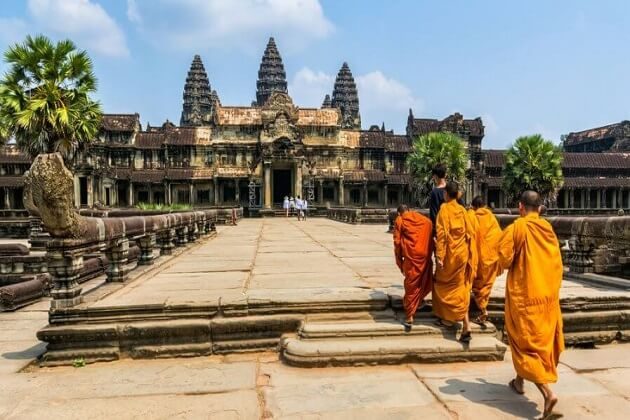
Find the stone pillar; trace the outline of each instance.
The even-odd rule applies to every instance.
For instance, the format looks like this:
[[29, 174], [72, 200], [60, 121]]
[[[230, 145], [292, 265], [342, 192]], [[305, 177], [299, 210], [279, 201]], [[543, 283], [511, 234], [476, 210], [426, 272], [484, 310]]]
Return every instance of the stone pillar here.
[[385, 183], [383, 189], [383, 200], [384, 208], [388, 208], [389, 207], [388, 198], [388, 185], [389, 184]]
[[626, 208], [630, 209], [630, 189], [627, 190], [628, 192], [626, 204]]
[[5, 187], [4, 190], [4, 206], [6, 209], [10, 209], [11, 207], [10, 193], [10, 189], [9, 187]]
[[339, 206], [342, 206], [342, 208], [345, 204], [344, 183], [343, 180], [343, 176], [340, 176], [339, 179], [339, 183], [338, 202]]
[[598, 207], [602, 208], [606, 208], [607, 207], [606, 200], [607, 199], [606, 194], [606, 190], [604, 187], [601, 191], [601, 195], [600, 204]]
[[575, 208], [575, 194], [573, 189], [568, 189], [569, 195], [569, 208]]
[[271, 209], [271, 203], [272, 199], [271, 194], [271, 164], [265, 161], [264, 166], [264, 183], [263, 187], [264, 193], [264, 209]]
[[219, 205], [219, 181], [217, 176], [216, 175], [213, 179], [214, 205], [217, 206]]
[[189, 205], [193, 206], [195, 204], [194, 195], [194, 189], [193, 184], [194, 183], [190, 182], [189, 187]]
[[303, 193], [302, 174], [302, 165], [299, 161], [296, 165], [295, 187], [295, 197], [299, 196], [304, 199]]
[[240, 205], [240, 183], [239, 179], [234, 181], [235, 185], [235, 200], [237, 205]]
[[126, 238], [121, 238], [114, 243], [114, 245], [107, 249], [106, 253], [109, 260], [109, 264], [106, 270], [107, 278], [107, 282], [123, 282], [127, 278], [128, 270], [126, 266], [128, 262], [129, 246], [129, 240]]
[[564, 189], [563, 192], [563, 207], [566, 208], [564, 209], [569, 208], [569, 191], [568, 189]]
[[140, 255], [138, 259], [138, 265], [150, 265], [154, 263], [154, 256], [153, 249], [156, 244], [156, 234], [149, 234], [137, 240], [140, 248]]
[[617, 192], [616, 190], [612, 190], [611, 195], [611, 208], [615, 209], [616, 207], [617, 209]]
[[149, 183], [148, 185], [149, 203], [152, 204], [153, 204], [153, 192], [152, 183]]
[[186, 245], [188, 241], [187, 238], [188, 234], [188, 230], [187, 226], [183, 226], [176, 229], [176, 233], [177, 237], [175, 242], [177, 247], [182, 247]]
[[597, 190], [596, 193], [596, 208], [601, 208], [601, 201], [603, 192], [599, 190]]
[[94, 180], [93, 176], [87, 176], [86, 178], [87, 190], [87, 206], [89, 207], [93, 207], [94, 203], [94, 190], [93, 186]]
[[582, 208], [582, 209], [586, 207], [586, 191], [583, 189], [581, 189], [580, 192], [580, 208]]
[[324, 203], [323, 192], [323, 182], [324, 182], [321, 178], [319, 181], [318, 189], [318, 193], [319, 203], [322, 204]]
[[48, 271], [52, 277], [53, 287], [51, 291], [51, 295], [53, 299], [51, 303], [51, 309], [69, 308], [79, 304], [83, 301], [81, 294], [82, 289], [77, 281], [83, 268], [84, 262], [82, 253], [64, 251], [62, 247], [50, 247], [46, 255], [47, 259]]
[[175, 238], [175, 229], [168, 229], [162, 233], [160, 239], [160, 243], [161, 255], [171, 255], [175, 246], [174, 242]]
[[587, 188], [585, 192], [586, 199], [586, 203], [585, 207], [587, 208], [591, 208], [591, 189], [589, 188]]
[[171, 205], [172, 201], [171, 192], [171, 186], [170, 182], [165, 182], [164, 185], [164, 196], [165, 204], [167, 205]]
[[134, 205], [134, 200], [133, 181], [132, 183], [130, 179], [128, 186], [129, 184], [128, 195], [128, 202], [130, 207], [133, 207]]
[[364, 181], [363, 186], [363, 207], [368, 207], [368, 186], [367, 181]]

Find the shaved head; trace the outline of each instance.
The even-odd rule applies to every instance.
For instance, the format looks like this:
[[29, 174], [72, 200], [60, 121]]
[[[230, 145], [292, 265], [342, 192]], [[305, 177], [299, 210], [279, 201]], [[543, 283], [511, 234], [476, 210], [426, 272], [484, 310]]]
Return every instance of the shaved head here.
[[401, 215], [407, 211], [408, 211], [408, 206], [406, 204], [402, 204], [398, 206], [397, 211], [399, 215]]
[[478, 196], [474, 197], [471, 203], [471, 204], [474, 209], [478, 209], [485, 206], [485, 204], [484, 200], [482, 196]]
[[523, 192], [521, 196], [519, 201], [520, 203], [526, 211], [534, 211], [538, 212], [541, 205], [541, 197], [536, 191], [528, 190]]
[[458, 197], [459, 190], [459, 186], [457, 182], [453, 181], [449, 181], [446, 185], [445, 191], [447, 194], [449, 199], [457, 199]]

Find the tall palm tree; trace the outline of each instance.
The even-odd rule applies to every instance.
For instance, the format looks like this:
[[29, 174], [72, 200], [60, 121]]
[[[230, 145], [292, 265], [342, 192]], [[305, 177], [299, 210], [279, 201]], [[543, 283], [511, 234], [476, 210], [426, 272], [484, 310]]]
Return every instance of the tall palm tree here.
[[412, 176], [416, 198], [421, 206], [426, 205], [432, 186], [432, 170], [434, 166], [441, 163], [448, 167], [447, 177], [462, 184], [465, 182], [465, 176], [468, 157], [462, 139], [455, 134], [443, 132], [435, 132], [423, 135], [419, 137], [414, 141], [412, 151], [408, 157], [407, 162]]
[[5, 141], [9, 137], [15, 138], [17, 146], [32, 157], [41, 153], [60, 152], [66, 157], [70, 156], [78, 149], [95, 138], [98, 132], [102, 113], [100, 104], [89, 97], [96, 91], [96, 79], [93, 73], [92, 63], [86, 52], [77, 50], [76, 46], [69, 40], [60, 41], [55, 44], [45, 36], [40, 35], [33, 37], [27, 36], [23, 44], [16, 44], [8, 48], [4, 54], [5, 61], [11, 66], [0, 83], [0, 133]]
[[524, 190], [533, 190], [538, 192], [543, 200], [547, 204], [555, 202], [557, 194], [564, 182], [562, 171], [562, 155], [559, 147], [555, 145], [550, 141], [546, 140], [539, 134], [519, 137], [506, 153], [506, 161], [503, 173], [503, 189], [510, 203], [514, 205]]

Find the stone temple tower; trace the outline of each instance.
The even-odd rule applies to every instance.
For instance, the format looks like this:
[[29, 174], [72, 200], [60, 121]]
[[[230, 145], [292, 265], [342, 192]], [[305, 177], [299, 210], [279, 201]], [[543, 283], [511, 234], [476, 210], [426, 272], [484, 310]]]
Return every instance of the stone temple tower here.
[[[183, 107], [180, 122], [180, 126], [198, 126], [211, 124], [214, 108], [214, 103], [211, 89], [208, 77], [201, 59], [200, 55], [195, 55], [187, 75], [183, 95]], [[215, 100], [219, 100], [217, 95]]]
[[361, 122], [359, 110], [359, 104], [358, 93], [355, 81], [347, 63], [344, 62], [336, 78], [333, 91], [331, 105], [336, 108], [340, 109], [342, 117], [342, 128], [351, 129], [361, 129]]
[[286, 75], [281, 57], [279, 53], [273, 36], [269, 40], [263, 55], [258, 74], [256, 98], [256, 102], [257, 106], [262, 106], [268, 99], [272, 92], [277, 92], [288, 93], [287, 86]]

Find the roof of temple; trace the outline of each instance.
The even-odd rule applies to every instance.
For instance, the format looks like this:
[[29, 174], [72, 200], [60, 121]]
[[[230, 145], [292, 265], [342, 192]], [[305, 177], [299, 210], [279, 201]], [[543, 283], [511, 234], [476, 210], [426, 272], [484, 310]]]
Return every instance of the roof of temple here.
[[[630, 153], [579, 153], [563, 152], [563, 168], [596, 168], [601, 169], [630, 168]], [[485, 150], [483, 152], [485, 157], [484, 162], [485, 166], [489, 168], [502, 168], [505, 164], [505, 156], [506, 150]]]
[[167, 126], [166, 128], [148, 132], [141, 132], [136, 135], [135, 146], [139, 148], [150, 149], [160, 149], [164, 144], [173, 145], [189, 145], [208, 144], [211, 140], [211, 132], [209, 128], [201, 127], [175, 127]]
[[206, 124], [211, 121], [213, 102], [212, 92], [208, 76], [200, 56], [195, 54], [187, 75], [183, 93], [183, 106], [180, 121], [180, 125], [185, 126], [198, 126]]
[[32, 164], [32, 159], [28, 155], [22, 152], [14, 145], [10, 144], [11, 145], [5, 145], [0, 148], [0, 163], [25, 163]]
[[359, 147], [366, 148], [382, 148], [392, 152], [409, 152], [411, 149], [411, 143], [409, 137], [402, 135], [396, 135], [391, 132], [379, 130], [375, 130], [361, 131], [359, 139]]
[[336, 77], [332, 95], [331, 106], [340, 109], [342, 114], [342, 128], [361, 129], [361, 122], [359, 110], [359, 103], [358, 92], [354, 78], [348, 64], [344, 62]]
[[421, 118], [419, 119], [413, 117], [413, 113], [410, 111], [407, 126], [407, 134], [414, 137], [434, 132], [448, 132], [460, 135], [466, 134], [475, 137], [484, 137], [484, 127], [482, 119], [478, 117], [474, 119], [464, 119], [461, 113], [455, 113], [442, 120]]
[[133, 132], [141, 129], [139, 113], [133, 114], [103, 114], [101, 122], [101, 126], [103, 130], [111, 132]]
[[[248, 107], [219, 107], [216, 111], [216, 121], [217, 125], [263, 125], [262, 116], [263, 109], [258, 107], [254, 108]], [[298, 108], [297, 113], [298, 117], [297, 126], [327, 126], [334, 127], [339, 125], [340, 114], [338, 110], [333, 108], [318, 109], [312, 108]]]
[[263, 106], [270, 96], [272, 92], [277, 92], [288, 93], [286, 75], [282, 60], [273, 37], [270, 37], [262, 58], [258, 74], [256, 100], [258, 106]]
[[582, 143], [602, 140], [608, 138], [621, 138], [630, 136], [630, 121], [625, 120], [620, 122], [577, 132], [572, 132], [568, 134], [564, 141], [565, 145], [574, 145]]

